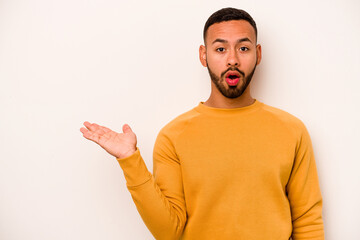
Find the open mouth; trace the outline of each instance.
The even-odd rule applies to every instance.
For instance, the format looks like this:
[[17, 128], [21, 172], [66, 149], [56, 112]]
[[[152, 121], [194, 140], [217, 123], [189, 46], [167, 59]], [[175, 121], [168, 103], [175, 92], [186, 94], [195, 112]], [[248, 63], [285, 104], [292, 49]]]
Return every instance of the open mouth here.
[[235, 75], [229, 75], [228, 78], [233, 79], [239, 78], [239, 76]]
[[233, 86], [237, 85], [240, 79], [240, 74], [238, 72], [234, 71], [230, 71], [225, 75], [226, 83], [227, 81], [228, 85]]

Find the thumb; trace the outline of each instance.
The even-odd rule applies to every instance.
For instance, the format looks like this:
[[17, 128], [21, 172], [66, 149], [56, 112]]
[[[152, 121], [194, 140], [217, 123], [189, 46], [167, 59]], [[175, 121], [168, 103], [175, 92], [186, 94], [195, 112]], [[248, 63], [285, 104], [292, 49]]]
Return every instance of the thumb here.
[[124, 124], [122, 130], [123, 128], [123, 133], [128, 133], [132, 132], [132, 130], [128, 124]]

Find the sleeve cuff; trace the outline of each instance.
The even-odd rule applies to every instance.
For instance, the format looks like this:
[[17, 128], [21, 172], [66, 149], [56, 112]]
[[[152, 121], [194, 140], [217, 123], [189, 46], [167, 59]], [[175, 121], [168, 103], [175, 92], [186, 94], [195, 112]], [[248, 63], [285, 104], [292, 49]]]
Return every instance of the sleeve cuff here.
[[128, 187], [134, 187], [140, 185], [141, 185], [146, 182], [151, 178], [152, 174], [149, 172], [143, 159], [138, 148], [136, 148], [136, 151], [131, 155], [125, 158], [116, 158], [116, 159], [119, 163], [123, 171], [127, 184]]

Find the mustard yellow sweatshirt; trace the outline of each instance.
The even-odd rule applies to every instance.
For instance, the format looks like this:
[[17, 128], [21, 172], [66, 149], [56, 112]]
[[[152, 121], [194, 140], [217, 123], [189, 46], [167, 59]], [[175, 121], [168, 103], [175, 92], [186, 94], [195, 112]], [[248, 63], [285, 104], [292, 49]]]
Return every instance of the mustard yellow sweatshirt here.
[[125, 175], [127, 187], [138, 210], [146, 226], [157, 240], [181, 239], [186, 240], [287, 240], [291, 237], [295, 240], [324, 240], [322, 212], [322, 199], [312, 145], [308, 131], [301, 120], [287, 112], [265, 104], [255, 99], [254, 103], [243, 108], [225, 109], [208, 107], [201, 102], [196, 107], [177, 117], [160, 130], [155, 143], [153, 155], [153, 174], [148, 171], [138, 148], [134, 154], [125, 158], [117, 159]]

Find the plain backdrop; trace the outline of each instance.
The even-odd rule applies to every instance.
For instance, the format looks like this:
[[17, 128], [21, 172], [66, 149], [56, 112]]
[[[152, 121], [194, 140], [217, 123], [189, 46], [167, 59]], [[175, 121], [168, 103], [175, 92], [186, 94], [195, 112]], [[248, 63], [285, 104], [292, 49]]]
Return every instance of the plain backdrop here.
[[97, 145], [83, 137], [80, 129], [84, 121], [95, 122], [120, 132], [123, 124], [128, 123], [137, 135], [139, 148], [148, 167], [152, 173], [152, 150], [158, 132], [169, 121], [207, 99], [210, 93], [210, 81], [206, 67], [202, 67], [198, 59], [198, 48], [202, 43], [202, 31], [207, 18], [218, 9], [225, 7], [236, 7], [248, 11], [257, 23], [259, 34], [258, 42], [262, 45], [263, 58], [255, 73], [251, 86], [253, 97], [269, 105], [285, 110], [302, 120], [311, 134], [324, 204], [323, 213], [326, 240], [344, 239], [351, 240], [360, 239], [359, 146], [360, 124], [360, 46], [360, 2], [356, 0], [311, 1], [261, 0], [226, 1], [162, 0], [145, 1], [93, 0], [0, 0], [0, 240], [124, 239], [135, 240], [154, 239], [138, 213], [127, 189], [122, 170], [114, 158]]

